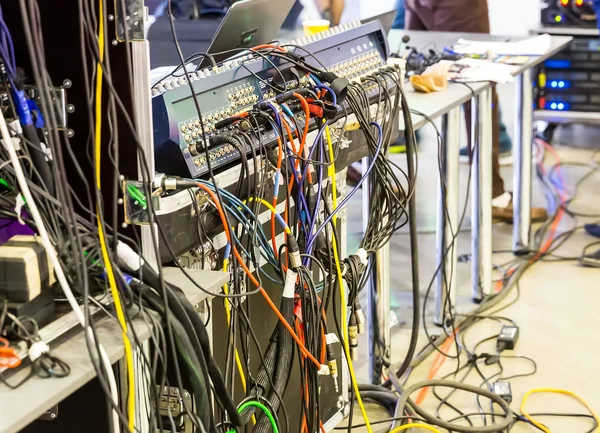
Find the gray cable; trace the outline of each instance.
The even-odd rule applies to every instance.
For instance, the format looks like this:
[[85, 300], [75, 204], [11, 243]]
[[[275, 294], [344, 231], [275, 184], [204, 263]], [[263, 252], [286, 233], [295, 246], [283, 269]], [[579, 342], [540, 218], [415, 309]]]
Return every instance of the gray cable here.
[[[397, 408], [399, 413], [403, 413], [405, 407], [407, 403], [411, 405], [417, 414], [431, 424], [441, 427], [450, 431], [462, 433], [492, 433], [501, 432], [511, 425], [513, 418], [513, 413], [508, 403], [499, 396], [485, 389], [478, 387], [448, 380], [433, 379], [419, 382], [405, 389], [399, 398]], [[453, 424], [428, 413], [417, 405], [410, 401], [410, 395], [419, 389], [433, 386], [439, 386], [452, 388], [467, 391], [488, 398], [493, 402], [498, 404], [504, 412], [504, 419], [502, 423], [488, 426], [477, 426], [473, 427]]]

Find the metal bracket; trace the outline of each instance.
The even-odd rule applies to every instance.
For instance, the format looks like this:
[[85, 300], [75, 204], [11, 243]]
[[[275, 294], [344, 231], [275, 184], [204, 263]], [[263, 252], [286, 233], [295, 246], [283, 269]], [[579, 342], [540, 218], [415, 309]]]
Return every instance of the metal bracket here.
[[[73, 113], [75, 110], [74, 104], [67, 104], [67, 90], [72, 86], [72, 82], [66, 78], [60, 87], [51, 87], [49, 90], [52, 96], [52, 101], [49, 102], [55, 111], [57, 129], [62, 130], [67, 129], [70, 137], [74, 135], [73, 131], [68, 129], [68, 118], [68, 114]], [[35, 102], [39, 106], [42, 97], [41, 94], [36, 86], [27, 85], [29, 86], [24, 86], [24, 90], [28, 98]]]
[[58, 404], [57, 404], [46, 411], [38, 418], [39, 420], [48, 421], [54, 421], [58, 416]]
[[186, 406], [192, 409], [193, 405], [191, 396], [185, 389], [181, 395], [179, 388], [166, 386], [161, 389], [159, 386], [157, 390], [160, 396], [160, 401], [158, 409], [158, 415], [164, 418], [163, 424], [165, 422], [169, 423], [169, 418], [174, 419], [176, 432], [192, 433], [192, 423], [190, 417], [186, 414], [185, 409]]
[[116, 20], [116, 36], [118, 41], [125, 42], [125, 40], [132, 41], [145, 40], [145, 31], [146, 13], [143, 0], [115, 0]]

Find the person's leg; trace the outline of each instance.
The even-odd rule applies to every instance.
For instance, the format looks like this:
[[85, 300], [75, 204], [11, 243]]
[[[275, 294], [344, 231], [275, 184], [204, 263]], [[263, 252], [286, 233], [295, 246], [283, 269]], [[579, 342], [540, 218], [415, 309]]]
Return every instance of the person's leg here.
[[331, 22], [331, 26], [336, 26], [339, 24], [344, 8], [345, 4], [345, 0], [315, 0], [316, 7], [322, 15]]
[[433, 21], [428, 30], [451, 32], [472, 33], [489, 33], [490, 29], [488, 11], [487, 0], [439, 0], [431, 10], [433, 14]]
[[[499, 129], [499, 162], [500, 166], [505, 166], [512, 165], [512, 140], [508, 134], [506, 126], [502, 120], [502, 111], [500, 105], [498, 105]], [[460, 149], [460, 162], [463, 164], [469, 164], [471, 157], [471, 149], [467, 146]]]
[[418, 0], [405, 0], [404, 7], [405, 5], [405, 29], [410, 30], [433, 30], [427, 27], [426, 23], [431, 17], [431, 12], [426, 8], [422, 7]]
[[500, 122], [498, 96], [495, 85], [492, 90], [492, 197], [497, 198], [505, 193], [503, 179], [500, 174], [499, 155], [500, 129]]
[[300, 0], [295, 0], [294, 4], [291, 9], [287, 16], [282, 25], [282, 29], [291, 30], [297, 28], [298, 24], [299, 17], [301, 13], [304, 8]]
[[502, 111], [500, 105], [498, 105], [499, 109], [498, 110], [498, 115], [500, 120], [499, 127], [499, 147], [500, 157], [506, 156], [510, 154], [512, 150], [512, 142], [510, 137], [508, 134], [506, 126], [502, 120]]
[[[499, 155], [499, 117], [498, 113], [499, 109], [498, 104], [498, 98], [495, 86], [492, 91], [492, 174], [492, 197], [496, 198], [504, 194], [504, 181], [500, 174]], [[463, 105], [466, 127], [467, 125], [467, 147], [469, 154], [469, 160], [471, 157], [471, 151], [472, 147], [471, 138], [471, 132], [472, 128], [471, 121], [472, 107], [470, 102]]]

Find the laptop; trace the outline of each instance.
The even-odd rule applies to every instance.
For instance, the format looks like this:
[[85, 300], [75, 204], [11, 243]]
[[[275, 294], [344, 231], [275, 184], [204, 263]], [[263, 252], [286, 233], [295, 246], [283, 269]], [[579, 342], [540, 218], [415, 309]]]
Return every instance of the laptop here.
[[[218, 53], [236, 48], [248, 48], [273, 41], [294, 4], [295, 0], [243, 0], [235, 3], [230, 7], [210, 43], [207, 52], [213, 54], [216, 62], [222, 61], [236, 54], [236, 52], [214, 55]], [[206, 59], [202, 66], [206, 66], [209, 62]]]
[[[234, 3], [227, 11], [224, 17], [213, 18], [187, 19], [179, 19], [175, 21], [175, 25], [178, 38], [184, 57], [200, 52], [206, 52], [213, 54], [237, 48], [248, 48], [273, 41], [296, 0], [242, 0]], [[148, 38], [150, 43], [151, 61], [151, 68], [176, 65], [181, 63], [174, 46], [168, 16], [161, 16], [150, 28]], [[236, 51], [220, 55], [214, 55], [216, 62], [222, 61], [236, 54]], [[207, 66], [211, 63], [205, 59], [201, 66]]]
[[391, 29], [397, 13], [396, 9], [377, 15], [361, 20], [361, 23], [364, 24], [377, 20], [379, 20], [382, 26], [385, 35], [387, 35]]

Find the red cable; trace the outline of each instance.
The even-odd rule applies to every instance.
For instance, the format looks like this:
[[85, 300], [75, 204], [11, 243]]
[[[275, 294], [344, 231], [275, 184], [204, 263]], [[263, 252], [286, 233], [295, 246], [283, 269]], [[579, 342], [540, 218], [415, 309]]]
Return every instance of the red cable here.
[[271, 48], [281, 52], [287, 53], [287, 49], [284, 48], [275, 44], [262, 44], [249, 49], [255, 51], [267, 48]]
[[[278, 318], [296, 342], [301, 352], [319, 369], [321, 368], [320, 362], [309, 352], [273, 302], [270, 297], [250, 270], [246, 265], [243, 259], [234, 245], [232, 250], [242, 268], [252, 282], [259, 290], [259, 291], [269, 306], [274, 312]], [[214, 193], [205, 185], [199, 183], [198, 187], [205, 191], [210, 196], [216, 207], [224, 227], [225, 234], [231, 245], [231, 234], [221, 205]]]

